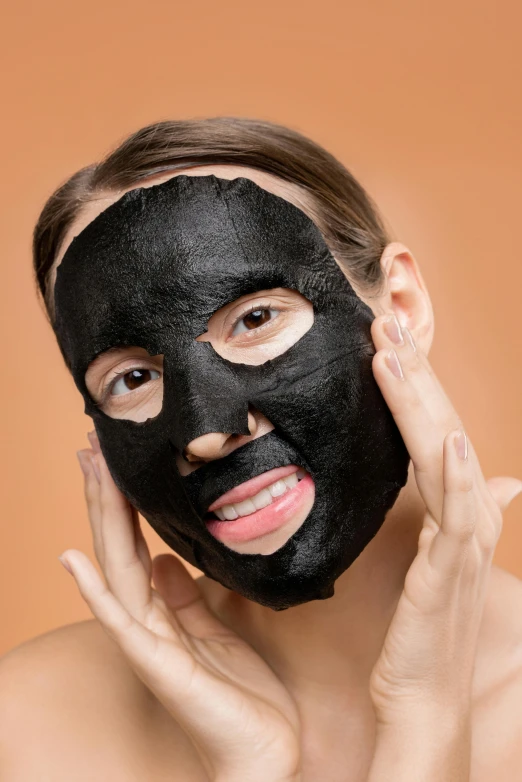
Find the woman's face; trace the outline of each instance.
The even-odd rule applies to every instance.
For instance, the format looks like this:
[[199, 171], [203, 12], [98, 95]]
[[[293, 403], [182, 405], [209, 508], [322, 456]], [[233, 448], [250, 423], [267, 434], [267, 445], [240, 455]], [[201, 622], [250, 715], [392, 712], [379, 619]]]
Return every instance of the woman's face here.
[[[219, 355], [233, 362], [257, 365], [282, 354], [311, 328], [314, 319], [312, 303], [294, 289], [275, 288], [240, 297], [215, 312], [208, 322], [207, 331], [197, 337], [198, 341], [209, 341]], [[141, 422], [157, 415], [161, 409], [163, 396], [163, 355], [151, 356], [141, 346], [116, 347], [101, 354], [90, 364], [86, 374], [86, 383], [92, 397], [109, 416]], [[257, 410], [250, 408], [248, 416], [250, 435], [230, 435], [218, 432], [202, 435], [189, 443], [182, 456], [177, 456], [177, 464], [181, 474], [186, 475], [208, 461], [221, 458], [242, 445], [273, 430], [273, 424]], [[222, 165], [209, 165], [195, 168], [181, 169], [140, 182], [138, 187], [150, 187], [182, 174], [190, 176], [216, 175], [223, 179], [248, 178], [270, 192], [289, 201], [313, 218], [313, 210], [308, 195], [297, 187], [265, 172], [244, 166]], [[227, 528], [224, 524], [219, 530], [220, 538], [228, 547], [240, 553], [269, 554], [281, 547], [301, 525], [312, 507], [314, 495], [313, 485], [293, 510], [289, 519], [274, 531], [245, 541], [237, 541], [237, 534], [227, 537]], [[59, 251], [52, 278], [72, 239], [97, 216], [128, 191], [120, 190], [87, 203], [70, 228]], [[287, 487], [283, 486], [279, 478], [265, 485], [279, 493], [293, 484], [298, 468], [294, 468], [280, 468], [286, 475]], [[249, 504], [242, 506], [229, 501], [222, 504], [228, 517], [251, 508]], [[256, 504], [268, 501], [267, 489], [263, 486], [251, 494], [262, 495]], [[375, 313], [381, 311], [380, 300], [366, 301]], [[263, 483], [272, 479], [267, 475]]]
[[56, 333], [100, 438], [102, 450], [117, 484], [171, 547], [216, 580], [256, 601], [277, 609], [333, 595], [333, 583], [377, 532], [407, 476], [408, 453], [372, 375], [370, 325], [380, 303], [367, 304], [345, 277], [314, 223], [312, 206], [298, 189], [258, 171], [242, 167], [212, 166], [153, 178], [132, 192], [111, 194], [87, 206], [67, 236], [58, 259], [55, 285]]

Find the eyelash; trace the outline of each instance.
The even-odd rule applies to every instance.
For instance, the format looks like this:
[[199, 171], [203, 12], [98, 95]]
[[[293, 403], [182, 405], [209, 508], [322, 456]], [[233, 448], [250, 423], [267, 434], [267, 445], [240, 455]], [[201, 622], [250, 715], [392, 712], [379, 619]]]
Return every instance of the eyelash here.
[[[103, 387], [98, 406], [102, 406], [107, 400], [113, 387], [118, 381], [122, 377], [135, 370], [143, 370], [148, 368], [141, 365], [136, 365], [127, 368], [112, 377]], [[254, 311], [264, 309], [277, 309], [272, 306], [272, 302], [266, 301], [262, 302], [258, 302], [250, 306], [237, 317], [231, 325], [230, 330], [232, 333], [236, 326], [241, 320]], [[257, 331], [270, 324], [270, 320], [269, 322], [260, 326], [254, 330]]]
[[[135, 370], [141, 371], [145, 370], [154, 371], [160, 371], [156, 368], [152, 368], [141, 365], [134, 365], [126, 368], [112, 377], [103, 387], [100, 399], [97, 403], [98, 406], [102, 406], [107, 400], [111, 393], [112, 388], [118, 381], [122, 377]], [[129, 394], [134, 392], [129, 390]], [[141, 390], [138, 387], [136, 391]], [[128, 396], [125, 394], [121, 396]]]
[[[249, 314], [257, 310], [274, 309], [278, 309], [272, 306], [272, 302], [265, 301], [263, 302], [257, 302], [253, 305], [250, 306], [237, 317], [234, 321], [230, 327], [230, 331], [233, 332], [238, 323]], [[262, 325], [253, 330], [257, 332], [266, 326], [270, 325], [271, 321]]]

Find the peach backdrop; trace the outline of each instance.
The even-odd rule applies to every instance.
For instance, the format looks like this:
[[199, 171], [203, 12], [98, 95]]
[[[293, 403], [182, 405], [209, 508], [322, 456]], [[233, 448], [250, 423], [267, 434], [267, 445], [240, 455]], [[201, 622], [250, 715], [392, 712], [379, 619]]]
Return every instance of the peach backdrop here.
[[[521, 383], [522, 369], [520, 210], [522, 202], [521, 9], [519, 2], [361, 2], [282, 0], [177, 3], [93, 0], [86, 4], [49, 0], [44, 3], [4, 0], [0, 23], [2, 90], [2, 178], [0, 215], [2, 244], [2, 449], [2, 533], [0, 554], [1, 652], [39, 633], [90, 616], [73, 582], [56, 558], [66, 547], [77, 547], [93, 555], [75, 450], [87, 445], [85, 434], [90, 425], [33, 291], [30, 254], [31, 232], [41, 206], [53, 188], [75, 170], [99, 157], [129, 132], [158, 119], [227, 115], [253, 116], [278, 121], [304, 132], [338, 156], [357, 176], [379, 204], [396, 238], [406, 243], [418, 259], [432, 294], [437, 320], [433, 362], [479, 452], [486, 475], [511, 474], [522, 477]], [[507, 513], [496, 562], [522, 577], [522, 501], [519, 497]], [[148, 529], [146, 534], [155, 554], [166, 547]]]

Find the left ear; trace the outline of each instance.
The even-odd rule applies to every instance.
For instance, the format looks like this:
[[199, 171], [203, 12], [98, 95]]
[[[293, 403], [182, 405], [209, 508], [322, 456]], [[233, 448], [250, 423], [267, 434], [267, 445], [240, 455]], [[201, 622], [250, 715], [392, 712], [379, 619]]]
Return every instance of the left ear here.
[[385, 287], [384, 292], [375, 303], [379, 311], [377, 314], [394, 312], [401, 326], [407, 327], [424, 353], [428, 353], [432, 343], [434, 330], [433, 310], [429, 295], [415, 258], [405, 245], [399, 242], [392, 242], [387, 245], [382, 254], [380, 262], [385, 279]]

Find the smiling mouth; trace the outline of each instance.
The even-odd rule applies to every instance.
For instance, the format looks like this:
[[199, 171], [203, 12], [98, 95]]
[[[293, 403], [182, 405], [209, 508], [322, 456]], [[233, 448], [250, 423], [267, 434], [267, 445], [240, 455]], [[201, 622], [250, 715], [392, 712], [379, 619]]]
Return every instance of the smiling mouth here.
[[294, 465], [276, 468], [260, 475], [236, 487], [211, 504], [205, 516], [205, 520], [233, 521], [241, 517], [248, 516], [267, 507], [293, 489], [307, 474], [305, 470]]
[[[214, 502], [210, 507], [205, 517], [206, 526], [211, 535], [228, 546], [243, 545], [285, 529], [289, 530], [289, 537], [298, 529], [307, 517], [314, 503], [315, 491], [314, 481], [309, 473], [295, 465], [270, 470], [236, 487]], [[273, 550], [277, 550], [285, 541], [273, 540], [277, 545]], [[259, 553], [255, 549], [244, 553]], [[257, 510], [256, 503], [263, 506]], [[274, 553], [269, 550], [263, 553]]]

